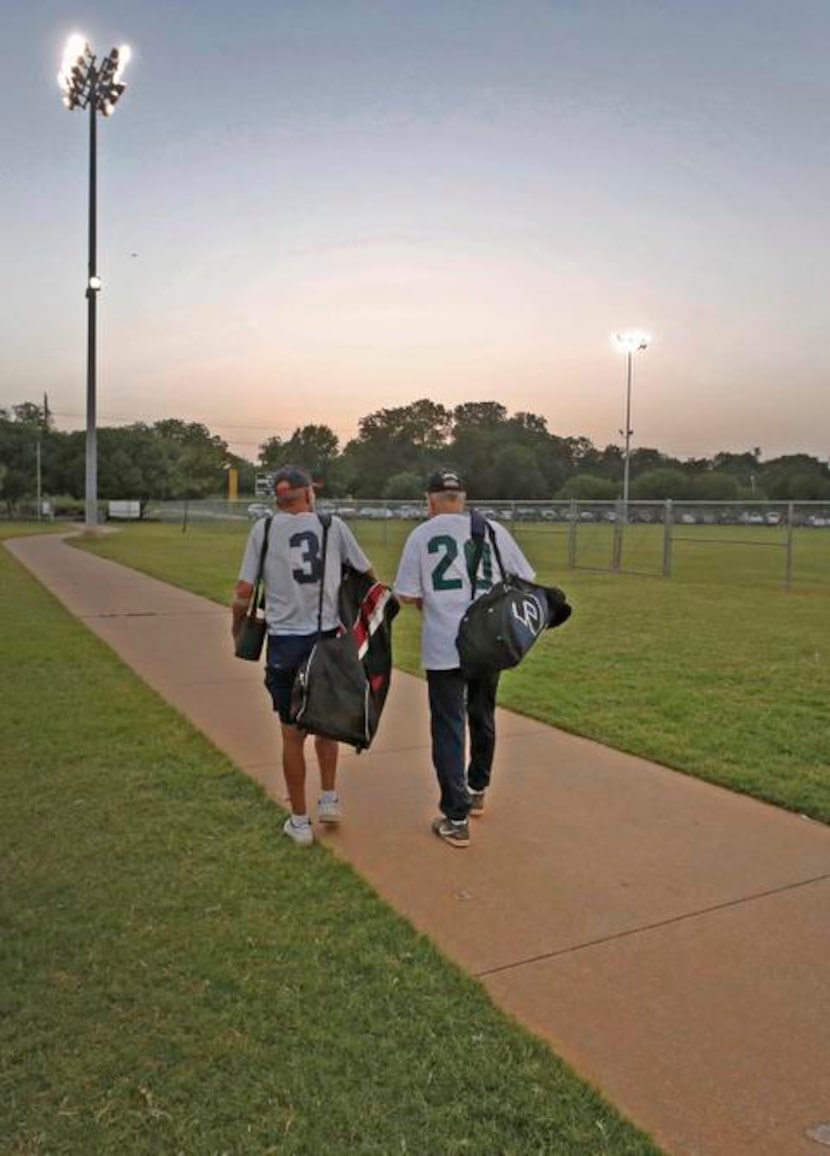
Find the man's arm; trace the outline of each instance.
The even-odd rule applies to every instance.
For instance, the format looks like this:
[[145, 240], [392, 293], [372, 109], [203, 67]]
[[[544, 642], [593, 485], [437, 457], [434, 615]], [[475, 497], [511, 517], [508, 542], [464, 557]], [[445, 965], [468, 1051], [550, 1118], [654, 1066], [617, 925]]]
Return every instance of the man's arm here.
[[374, 569], [368, 557], [362, 549], [350, 528], [338, 516], [337, 521], [340, 539], [341, 561], [350, 565], [359, 573], [373, 582], [378, 581]]
[[417, 530], [411, 533], [404, 545], [393, 587], [396, 596], [400, 602], [416, 606], [418, 610], [423, 610], [423, 599], [418, 558], [419, 558], [415, 537]]
[[232, 616], [232, 636], [235, 638], [247, 613], [254, 587], [246, 581], [238, 581], [235, 587], [234, 596], [231, 604]]
[[[261, 518], [250, 530], [239, 575], [247, 574], [250, 579], [255, 579], [259, 571], [261, 548], [267, 520]], [[231, 603], [232, 619], [232, 633], [235, 638], [249, 607], [254, 588], [254, 583], [245, 579], [240, 576], [234, 588], [234, 596]]]

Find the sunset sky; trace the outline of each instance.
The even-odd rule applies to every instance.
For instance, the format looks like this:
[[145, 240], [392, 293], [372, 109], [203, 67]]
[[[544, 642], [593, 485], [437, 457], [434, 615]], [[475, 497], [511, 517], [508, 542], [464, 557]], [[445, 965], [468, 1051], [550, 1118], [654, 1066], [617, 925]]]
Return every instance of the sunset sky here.
[[830, 456], [830, 4], [825, 0], [439, 0], [203, 0], [199, 3], [2, 1], [4, 99], [1, 196], [5, 292], [0, 318], [0, 406], [48, 396], [59, 428], [83, 428], [85, 407], [87, 115], [62, 109], [56, 78], [64, 40], [80, 30], [101, 54], [123, 41], [133, 46], [126, 93], [112, 119], [99, 121], [99, 421], [104, 425], [174, 416], [202, 422], [251, 460], [264, 438], [323, 421], [346, 440], [364, 413], [426, 397], [447, 404], [489, 399], [546, 416], [551, 432], [621, 443], [625, 395], [624, 357], [611, 346], [614, 331], [644, 328], [654, 339], [634, 363], [633, 442], [684, 457], [760, 447], [764, 458], [793, 451]]

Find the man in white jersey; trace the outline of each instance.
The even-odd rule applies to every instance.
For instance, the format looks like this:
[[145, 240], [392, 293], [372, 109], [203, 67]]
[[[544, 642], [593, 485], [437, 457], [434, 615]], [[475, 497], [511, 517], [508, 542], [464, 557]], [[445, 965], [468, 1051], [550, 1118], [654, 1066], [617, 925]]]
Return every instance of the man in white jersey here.
[[[315, 510], [315, 495], [311, 475], [300, 466], [284, 466], [275, 475], [274, 484], [277, 512], [272, 516], [263, 571], [267, 648], [265, 683], [280, 719], [283, 744], [283, 769], [292, 812], [283, 829], [299, 845], [310, 845], [314, 838], [306, 804], [304, 743], [306, 735], [291, 722], [291, 697], [297, 671], [309, 655], [318, 637], [318, 620], [322, 582], [322, 611], [319, 625], [323, 636], [334, 634], [338, 624], [338, 596], [342, 564], [348, 562], [355, 570], [373, 577], [370, 562], [343, 521], [333, 515], [328, 531], [323, 574], [323, 525]], [[252, 526], [242, 563], [232, 605], [234, 637], [246, 615], [257, 576], [267, 517]], [[320, 771], [321, 791], [317, 812], [320, 822], [337, 824], [342, 816], [336, 786], [338, 742], [315, 735], [315, 748]]]
[[[469, 568], [474, 555], [470, 514], [465, 510], [466, 496], [462, 479], [456, 471], [444, 469], [432, 473], [427, 484], [429, 519], [414, 529], [405, 543], [393, 589], [401, 601], [415, 604], [423, 613], [421, 647], [428, 683], [433, 761], [440, 788], [439, 807], [444, 817], [434, 820], [433, 831], [453, 847], [469, 846], [469, 815], [481, 816], [490, 779], [495, 745], [495, 707], [499, 673], [468, 680], [462, 673], [456, 642], [459, 624], [473, 597]], [[508, 531], [498, 523], [492, 524], [505, 571], [530, 579], [535, 573]], [[476, 596], [490, 589], [494, 581], [494, 561], [489, 542], [484, 541], [476, 584]], [[465, 765], [466, 723], [470, 729], [470, 761]]]

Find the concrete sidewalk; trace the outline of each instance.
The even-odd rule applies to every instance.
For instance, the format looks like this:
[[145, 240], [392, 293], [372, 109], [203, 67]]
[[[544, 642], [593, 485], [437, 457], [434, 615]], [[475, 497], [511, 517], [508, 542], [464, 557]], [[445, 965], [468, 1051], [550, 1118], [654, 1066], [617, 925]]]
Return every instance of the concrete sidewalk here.
[[[381, 729], [372, 751], [357, 756], [344, 749], [340, 782], [347, 818], [340, 829], [317, 832], [336, 855], [348, 861], [400, 912], [488, 988], [493, 1000], [539, 1035], [670, 1153], [686, 1156], [817, 1156], [830, 1150], [830, 828], [500, 710], [497, 761], [485, 816], [473, 823], [473, 845], [463, 852], [446, 847], [428, 831], [438, 797], [429, 756], [425, 684], [397, 671]], [[227, 609], [44, 536], [8, 542], [10, 551], [150, 685], [281, 802], [277, 733], [259, 667], [232, 658]]]

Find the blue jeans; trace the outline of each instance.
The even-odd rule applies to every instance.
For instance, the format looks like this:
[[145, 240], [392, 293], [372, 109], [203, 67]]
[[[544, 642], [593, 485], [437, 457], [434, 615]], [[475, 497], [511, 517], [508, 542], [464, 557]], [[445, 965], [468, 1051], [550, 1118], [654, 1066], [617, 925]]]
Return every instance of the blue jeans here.
[[[498, 672], [476, 679], [466, 679], [460, 670], [426, 671], [428, 682], [433, 763], [441, 791], [439, 806], [443, 814], [453, 820], [464, 820], [470, 811], [470, 791], [481, 791], [487, 788], [490, 782], [495, 745], [495, 707], [499, 676]], [[465, 744], [467, 724], [470, 732], [470, 766], [465, 769]]]

